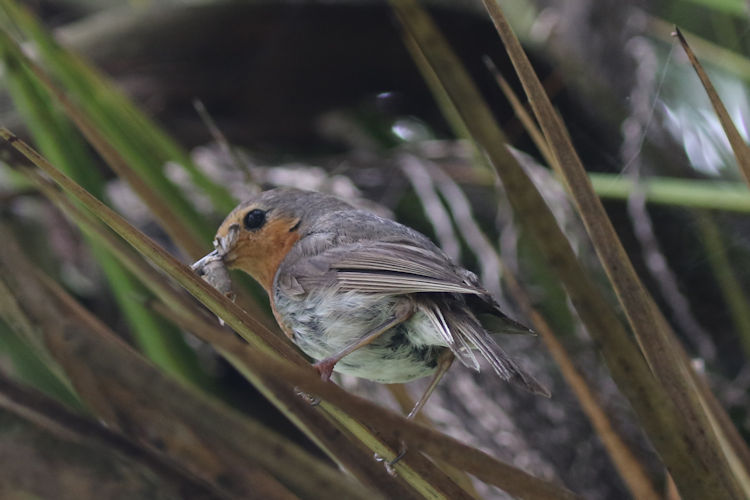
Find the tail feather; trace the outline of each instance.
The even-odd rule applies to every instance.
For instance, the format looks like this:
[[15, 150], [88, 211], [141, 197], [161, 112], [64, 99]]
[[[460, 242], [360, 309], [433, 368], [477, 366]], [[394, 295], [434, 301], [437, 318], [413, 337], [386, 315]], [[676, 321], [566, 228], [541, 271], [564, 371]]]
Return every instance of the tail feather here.
[[468, 342], [464, 336], [455, 334], [455, 329], [450, 327], [440, 307], [435, 304], [420, 305], [420, 309], [430, 321], [459, 361], [466, 366], [476, 371], [479, 371], [479, 364], [472, 350], [472, 343]]
[[453, 336], [461, 338], [461, 343], [473, 345], [489, 362], [494, 370], [501, 378], [535, 394], [550, 397], [549, 390], [518, 366], [502, 349], [492, 338], [488, 332], [473, 318], [467, 314], [463, 317], [452, 318], [451, 329]]

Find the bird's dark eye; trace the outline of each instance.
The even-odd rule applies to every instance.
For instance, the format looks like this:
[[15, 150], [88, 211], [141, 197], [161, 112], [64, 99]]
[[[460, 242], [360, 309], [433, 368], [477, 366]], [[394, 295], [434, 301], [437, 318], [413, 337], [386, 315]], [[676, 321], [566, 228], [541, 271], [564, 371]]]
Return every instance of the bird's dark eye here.
[[260, 209], [253, 209], [246, 214], [243, 220], [244, 226], [247, 230], [256, 230], [260, 228], [265, 224], [266, 220], [266, 212]]

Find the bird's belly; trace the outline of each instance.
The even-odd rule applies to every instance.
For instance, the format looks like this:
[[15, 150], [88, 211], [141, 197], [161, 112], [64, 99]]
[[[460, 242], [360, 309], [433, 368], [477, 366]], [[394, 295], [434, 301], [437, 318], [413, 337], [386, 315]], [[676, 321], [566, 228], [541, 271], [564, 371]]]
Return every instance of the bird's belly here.
[[[418, 347], [408, 341], [403, 331], [405, 327], [396, 327], [371, 343], [358, 349], [345, 357], [335, 366], [335, 371], [383, 383], [399, 383], [406, 382], [427, 376], [433, 373], [436, 369], [438, 356], [442, 348], [435, 346], [426, 346]], [[334, 354], [339, 351], [326, 349], [326, 355], [319, 358], [307, 351], [305, 352], [315, 358], [320, 359]]]
[[[279, 319], [293, 334], [293, 340], [301, 350], [314, 359], [319, 360], [335, 355], [390, 318], [397, 301], [402, 299], [378, 297], [375, 301], [372, 296], [348, 294], [332, 302], [314, 297], [296, 300], [276, 295], [275, 308]], [[384, 383], [400, 383], [428, 376], [435, 371], [439, 354], [445, 349], [421, 313], [416, 313], [410, 319], [384, 333], [371, 342], [346, 356], [336, 364], [334, 371]]]

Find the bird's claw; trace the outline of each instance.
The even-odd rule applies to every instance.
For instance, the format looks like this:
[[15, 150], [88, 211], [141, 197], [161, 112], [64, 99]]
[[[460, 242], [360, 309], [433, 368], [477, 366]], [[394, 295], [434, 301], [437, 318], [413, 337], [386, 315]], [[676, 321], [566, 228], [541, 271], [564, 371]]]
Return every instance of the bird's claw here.
[[311, 394], [295, 388], [295, 392], [297, 396], [298, 396], [304, 400], [312, 406], [318, 406], [321, 402], [320, 398]]
[[407, 451], [406, 446], [402, 444], [402, 448], [398, 455], [394, 459], [388, 460], [381, 456], [377, 453], [374, 454], [374, 459], [378, 462], [382, 462], [388, 474], [394, 477], [397, 475], [397, 471], [394, 466], [405, 456]]

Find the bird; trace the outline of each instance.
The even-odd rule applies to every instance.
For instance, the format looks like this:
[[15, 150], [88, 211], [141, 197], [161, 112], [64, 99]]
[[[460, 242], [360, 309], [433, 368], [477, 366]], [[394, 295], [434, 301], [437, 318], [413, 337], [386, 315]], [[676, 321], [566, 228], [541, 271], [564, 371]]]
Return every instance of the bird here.
[[493, 338], [493, 333], [534, 333], [505, 314], [490, 293], [482, 287], [476, 275], [457, 264], [426, 236], [402, 224], [355, 207], [337, 197], [317, 192], [284, 187], [263, 191], [237, 206], [220, 225], [214, 241], [214, 250], [192, 265], [193, 270], [213, 284], [227, 283], [227, 269], [240, 269], [257, 281], [268, 294], [275, 319], [285, 335], [309, 357], [323, 380], [329, 380], [333, 371], [387, 384], [403, 383], [433, 375], [432, 381], [409, 415], [409, 419], [421, 409], [454, 359], [479, 372], [478, 354], [486, 359], [499, 377], [537, 395], [549, 396], [549, 391], [508, 356]]

